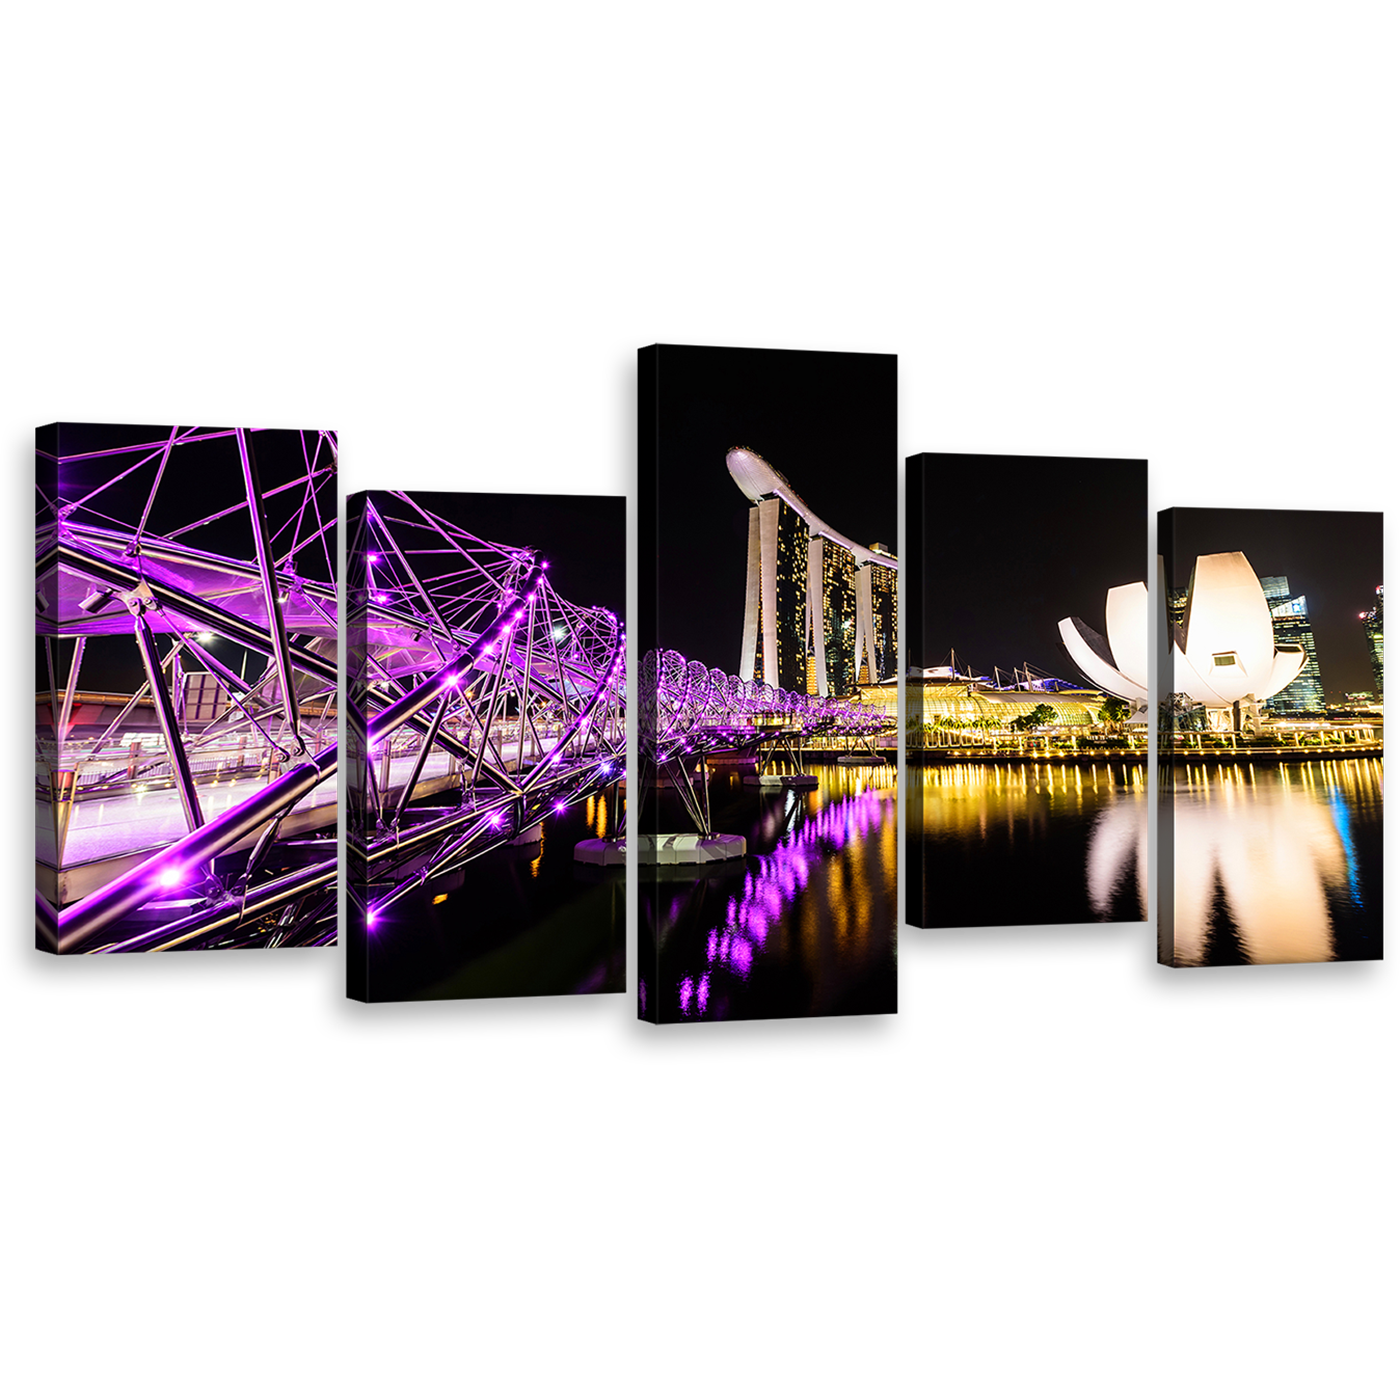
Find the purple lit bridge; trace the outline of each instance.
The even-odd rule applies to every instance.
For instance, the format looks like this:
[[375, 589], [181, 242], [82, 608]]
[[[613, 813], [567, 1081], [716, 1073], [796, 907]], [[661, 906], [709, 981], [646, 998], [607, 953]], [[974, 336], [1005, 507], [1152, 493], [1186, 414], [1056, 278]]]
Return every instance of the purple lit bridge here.
[[[611, 797], [617, 833], [628, 825], [619, 798], [627, 751], [626, 630], [609, 609], [580, 607], [555, 591], [546, 560], [529, 548], [484, 540], [418, 504], [404, 491], [371, 491], [360, 507], [360, 524], [351, 555], [353, 616], [347, 630], [349, 839], [367, 928], [412, 891], [505, 844], [534, 839], [542, 822], [589, 797]], [[705, 752], [786, 741], [810, 732], [869, 734], [887, 723], [873, 708], [797, 696], [687, 662], [675, 652], [650, 652], [641, 664], [643, 770], [674, 772], [702, 832], [708, 834], [708, 799], [689, 771]]]
[[839, 737], [866, 744], [895, 724], [878, 706], [796, 693], [708, 668], [673, 651], [652, 651], [642, 657], [639, 682], [640, 752], [647, 789], [665, 783], [675, 788], [702, 838], [713, 836], [704, 759], [714, 754], [785, 750], [795, 758], [799, 742], [810, 737]]
[[577, 606], [551, 586], [548, 563], [532, 549], [485, 541], [425, 508], [406, 492], [372, 492], [351, 500], [351, 598], [348, 719], [355, 760], [349, 772], [350, 895], [371, 930], [386, 907], [501, 845], [537, 840], [549, 818], [590, 797], [611, 794], [611, 830], [619, 831], [625, 760], [625, 632], [618, 617], [606, 608]]
[[334, 942], [336, 855], [336, 441], [334, 433], [180, 427], [156, 430], [62, 425], [54, 441], [85, 449], [37, 453], [36, 610], [40, 647], [37, 740], [36, 919], [41, 945], [65, 953]]

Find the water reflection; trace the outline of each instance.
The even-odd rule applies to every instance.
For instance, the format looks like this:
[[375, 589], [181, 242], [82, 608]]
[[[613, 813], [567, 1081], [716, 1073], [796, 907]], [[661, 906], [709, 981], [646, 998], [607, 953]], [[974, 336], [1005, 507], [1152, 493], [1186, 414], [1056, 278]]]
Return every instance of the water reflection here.
[[1383, 760], [1359, 759], [1270, 766], [1243, 764], [1219, 768], [1177, 764], [1172, 789], [1174, 915], [1171, 928], [1175, 964], [1188, 966], [1235, 962], [1276, 963], [1363, 959], [1381, 957], [1381, 843], [1383, 796]]
[[919, 927], [975, 927], [1145, 920], [1147, 916], [1148, 826], [1145, 766], [1140, 760], [1102, 763], [956, 764], [910, 768], [908, 920]]
[[[717, 829], [746, 834], [750, 856], [695, 880], [689, 873], [647, 891], [646, 905], [657, 911], [659, 1002], [654, 1009], [662, 1021], [841, 1014], [895, 1010], [896, 813], [894, 767], [846, 768], [817, 766], [818, 789], [760, 792], [732, 776], [716, 777], [711, 786]], [[658, 994], [643, 982], [638, 989], [644, 1015], [647, 998]]]
[[1133, 801], [1113, 803], [1097, 814], [1091, 834], [1086, 861], [1086, 876], [1090, 905], [1097, 919], [1111, 919], [1116, 896], [1131, 884], [1136, 893], [1140, 918], [1145, 921], [1148, 916], [1147, 875], [1149, 870], [1147, 809], [1141, 788], [1136, 787]]

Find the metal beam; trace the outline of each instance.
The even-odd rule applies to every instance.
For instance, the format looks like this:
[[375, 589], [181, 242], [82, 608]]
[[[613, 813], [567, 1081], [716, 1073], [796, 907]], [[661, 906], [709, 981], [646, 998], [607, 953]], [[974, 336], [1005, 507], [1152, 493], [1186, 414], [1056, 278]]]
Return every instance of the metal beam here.
[[192, 774], [179, 730], [178, 722], [157, 651], [155, 636], [145, 616], [143, 603], [136, 599], [132, 605], [135, 610], [135, 637], [146, 671], [148, 683], [176, 782], [188, 828], [192, 832], [203, 825], [203, 817]]
[[392, 821], [394, 827], [399, 824], [416, 786], [429, 752], [433, 745], [448, 710], [451, 694], [450, 690], [444, 692], [436, 712], [427, 730], [422, 736], [418, 752], [408, 779], [400, 795]]
[[140, 951], [163, 951], [265, 913], [332, 884], [338, 876], [338, 861], [332, 860], [295, 870], [248, 892], [243, 899], [226, 901], [215, 908], [199, 911], [181, 920], [137, 935], [101, 950], [104, 954]]
[[240, 428], [235, 431], [245, 485], [249, 516], [251, 521], [267, 611], [274, 658], [282, 685], [284, 714], [293, 739], [294, 753], [301, 754], [307, 750], [300, 734], [295, 689], [287, 634], [278, 593], [275, 564], [269, 540], [256, 464], [247, 441], [246, 431]]
[[331, 745], [313, 758], [294, 767], [261, 790], [153, 856], [100, 890], [60, 914], [59, 952], [67, 953], [155, 897], [169, 894], [190, 870], [211, 862], [284, 809], [288, 809], [325, 779], [336, 774], [338, 745]]
[[[127, 592], [143, 586], [167, 614], [176, 614], [199, 627], [214, 631], [230, 640], [267, 655], [273, 654], [268, 634], [255, 626], [191, 594], [158, 580], [145, 578], [136, 570], [110, 559], [102, 559], [82, 553], [66, 545], [60, 545], [57, 552], [60, 561], [91, 578], [113, 584]], [[288, 648], [299, 669], [333, 686], [337, 683], [337, 666], [307, 648], [292, 646]]]

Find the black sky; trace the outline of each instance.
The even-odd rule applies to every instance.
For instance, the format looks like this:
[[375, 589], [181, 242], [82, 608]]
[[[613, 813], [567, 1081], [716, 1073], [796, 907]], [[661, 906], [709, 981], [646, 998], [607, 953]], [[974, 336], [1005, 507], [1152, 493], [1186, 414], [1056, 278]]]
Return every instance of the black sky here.
[[1306, 596], [1326, 699], [1341, 702], [1345, 693], [1375, 688], [1361, 615], [1375, 602], [1375, 588], [1382, 583], [1382, 513], [1184, 508], [1161, 514], [1171, 517], [1174, 559], [1165, 561], [1173, 584], [1186, 585], [1197, 555], [1242, 550], [1257, 576], [1286, 575], [1292, 593]]
[[658, 603], [660, 643], [693, 659], [734, 674], [739, 669], [744, 607], [749, 503], [726, 468], [726, 453], [735, 446], [750, 447], [783, 474], [811, 509], [832, 528], [861, 544], [882, 543], [894, 551], [897, 541], [896, 356], [890, 355], [703, 347], [658, 346]]
[[[1148, 579], [1146, 462], [1136, 460], [948, 454], [922, 454], [909, 460], [909, 476], [922, 471], [925, 485], [924, 576], [925, 623], [922, 647], [910, 636], [910, 665], [937, 666], [955, 649], [959, 668], [986, 674], [1026, 663], [1070, 681], [1083, 680], [1061, 648], [1057, 623], [1063, 618], [1077, 615], [1098, 632], [1105, 632], [1105, 600], [1109, 587]], [[911, 537], [918, 524], [911, 518], [906, 525]]]

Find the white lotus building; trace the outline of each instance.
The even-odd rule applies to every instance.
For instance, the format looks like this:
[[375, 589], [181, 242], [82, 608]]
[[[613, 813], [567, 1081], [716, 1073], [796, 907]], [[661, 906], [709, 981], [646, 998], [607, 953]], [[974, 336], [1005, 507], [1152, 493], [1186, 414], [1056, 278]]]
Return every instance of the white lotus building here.
[[[1172, 630], [1172, 690], [1215, 712], [1255, 706], [1282, 690], [1299, 675], [1308, 657], [1302, 645], [1276, 645], [1269, 600], [1244, 553], [1236, 551], [1198, 556], [1188, 588], [1183, 623]], [[1131, 701], [1138, 711], [1145, 710], [1148, 696], [1148, 595], [1145, 583], [1139, 582], [1109, 589], [1106, 605], [1107, 638], [1074, 616], [1059, 622], [1060, 636], [1072, 660], [1087, 679], [1109, 694]]]

